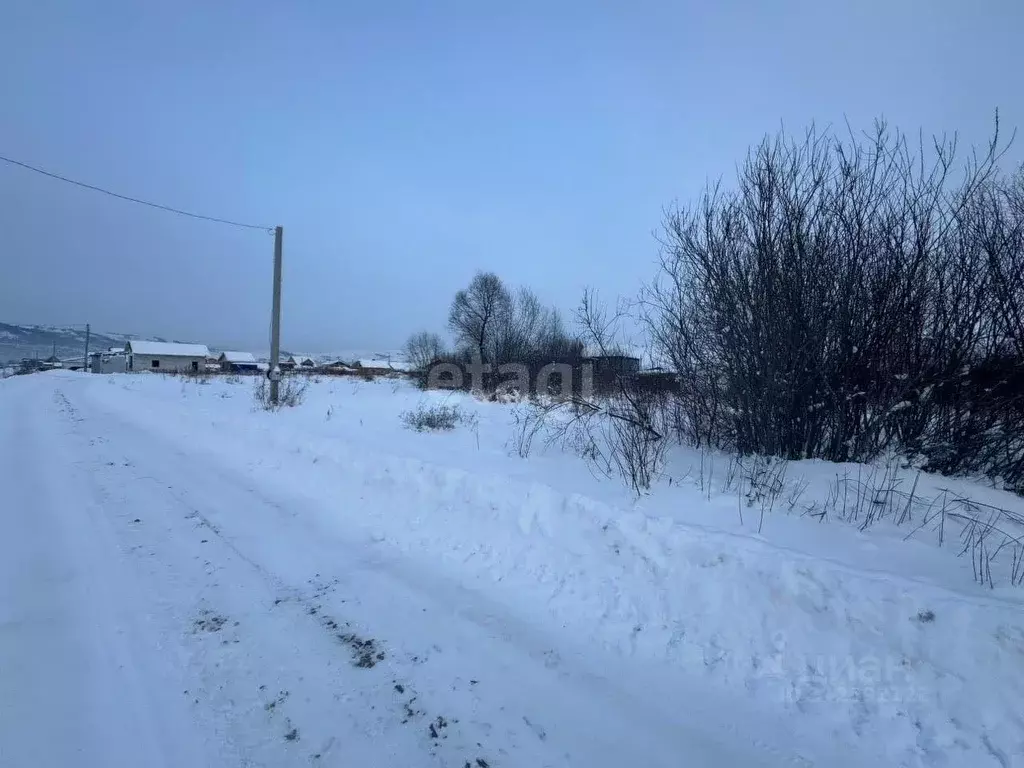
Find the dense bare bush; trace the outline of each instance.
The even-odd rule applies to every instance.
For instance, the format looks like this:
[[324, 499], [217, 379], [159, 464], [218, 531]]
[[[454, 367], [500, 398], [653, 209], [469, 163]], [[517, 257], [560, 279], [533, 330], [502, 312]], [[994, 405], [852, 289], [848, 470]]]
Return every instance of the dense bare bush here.
[[1014, 483], [1024, 482], [1021, 430], [1024, 426], [1021, 281], [1010, 277], [1024, 273], [1022, 175], [1005, 180], [997, 170], [1003, 153], [997, 134], [982, 153], [974, 153], [957, 169], [957, 139], [936, 139], [931, 150], [913, 149], [905, 136], [878, 123], [873, 134], [843, 138], [813, 129], [799, 142], [780, 135], [752, 149], [731, 192], [713, 185], [696, 205], [667, 214], [659, 276], [643, 293], [641, 317], [660, 357], [669, 361], [683, 381], [676, 395], [678, 435], [692, 442], [736, 451], [793, 458], [818, 457], [841, 461], [871, 459], [894, 444], [925, 455], [936, 468], [948, 471], [987, 471]]

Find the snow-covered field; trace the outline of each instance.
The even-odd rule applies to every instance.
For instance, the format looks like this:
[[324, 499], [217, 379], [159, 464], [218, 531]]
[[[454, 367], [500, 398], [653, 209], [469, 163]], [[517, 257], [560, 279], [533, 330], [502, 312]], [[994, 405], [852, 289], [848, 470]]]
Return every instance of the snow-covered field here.
[[[818, 501], [823, 509], [835, 478], [871, 470], [808, 462], [787, 467], [787, 489], [765, 517], [728, 485], [728, 460], [678, 449], [653, 492], [637, 501], [619, 481], [596, 475], [580, 458], [553, 448], [521, 458], [514, 452], [514, 406], [419, 391], [402, 382], [331, 379], [312, 385], [302, 406], [273, 413], [253, 410], [252, 381], [198, 383], [160, 376], [105, 376], [52, 372], [0, 381], [0, 766], [472, 766], [1024, 766], [1024, 591], [1010, 586], [1007, 558], [997, 561], [994, 586], [979, 585], [953, 531], [941, 548], [933, 531], [882, 522], [862, 532], [855, 525], [797, 514]], [[918, 499], [959, 494], [996, 507], [1021, 510], [1022, 500], [982, 484], [923, 476], [913, 490]], [[401, 413], [437, 399], [456, 404], [471, 418], [449, 433], [414, 432], [403, 427]]]

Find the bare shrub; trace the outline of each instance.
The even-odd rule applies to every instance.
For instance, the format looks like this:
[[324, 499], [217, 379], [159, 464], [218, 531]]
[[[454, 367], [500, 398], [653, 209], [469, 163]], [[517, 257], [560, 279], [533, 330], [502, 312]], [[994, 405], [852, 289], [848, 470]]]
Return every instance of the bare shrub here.
[[278, 393], [278, 404], [274, 405], [271, 401], [270, 390], [270, 382], [264, 375], [254, 378], [253, 398], [256, 409], [272, 411], [287, 407], [296, 407], [302, 403], [309, 386], [309, 381], [293, 376], [283, 376], [279, 382]]
[[179, 369], [168, 371], [167, 375], [180, 378], [185, 382], [202, 385], [207, 385], [215, 378], [220, 375], [219, 371], [208, 371], [201, 368], [196, 370], [192, 370], [188, 368]]
[[[605, 434], [604, 451], [598, 454], [593, 440], [588, 444], [593, 453], [602, 457], [637, 494], [648, 490], [662, 466], [671, 433], [673, 411], [662, 394], [644, 386], [638, 378], [618, 375], [612, 381], [612, 392], [599, 401], [586, 402], [581, 399], [575, 405], [578, 411], [584, 402], [591, 411], [588, 421], [600, 416]], [[622, 355], [622, 349], [618, 340], [621, 332], [621, 324], [626, 315], [626, 308], [620, 305], [615, 312], [609, 312], [599, 301], [596, 293], [588, 290], [584, 294], [576, 312], [576, 319], [585, 340], [601, 356]]]
[[532, 452], [535, 439], [544, 431], [546, 424], [543, 411], [532, 404], [527, 403], [522, 406], [516, 406], [512, 412], [515, 426], [507, 446], [521, 458], [528, 458]]
[[662, 466], [667, 445], [660, 423], [662, 411], [656, 407], [648, 410], [637, 407], [637, 403], [621, 398], [590, 400], [578, 397], [535, 399], [514, 412], [516, 428], [506, 446], [522, 458], [528, 457], [539, 440], [545, 447], [556, 443], [588, 461], [591, 466], [605, 476], [619, 475], [638, 494], [648, 490]]
[[620, 394], [608, 400], [605, 410], [608, 420], [609, 436], [607, 441], [609, 455], [620, 476], [638, 494], [648, 490], [662, 466], [668, 445], [666, 411], [662, 402], [623, 382]]
[[555, 445], [586, 460], [591, 467], [607, 478], [616, 472], [607, 451], [608, 442], [605, 416], [600, 406], [581, 398], [563, 399], [534, 397], [524, 401], [513, 411], [516, 428], [505, 446], [522, 458], [527, 458], [538, 444], [542, 449]]
[[473, 420], [468, 418], [456, 404], [421, 404], [414, 410], [403, 412], [400, 417], [405, 426], [416, 431], [442, 431], [453, 430], [461, 423], [469, 423]]
[[304, 398], [309, 385], [307, 381], [288, 376], [282, 379], [280, 383], [279, 392], [279, 403], [280, 407], [295, 407], [301, 404]]

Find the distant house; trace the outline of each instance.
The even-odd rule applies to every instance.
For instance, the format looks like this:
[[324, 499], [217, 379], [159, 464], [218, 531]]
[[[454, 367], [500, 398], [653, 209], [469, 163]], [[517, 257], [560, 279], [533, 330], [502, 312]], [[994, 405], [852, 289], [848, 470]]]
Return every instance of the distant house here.
[[613, 355], [593, 355], [584, 358], [584, 362], [591, 364], [592, 382], [597, 392], [606, 393], [614, 391], [619, 388], [621, 381], [634, 377], [640, 372], [640, 358], [627, 355], [611, 354]]
[[248, 352], [230, 351], [223, 351], [217, 360], [222, 371], [235, 373], [250, 372], [255, 372], [259, 370], [257, 361], [254, 355]]
[[43, 362], [37, 358], [23, 358], [20, 363], [18, 370], [19, 374], [28, 374], [40, 371], [45, 370]]
[[319, 373], [334, 376], [349, 376], [357, 374], [358, 370], [348, 362], [340, 360], [328, 361], [319, 365], [314, 369], [305, 369], [308, 370], [314, 370]]
[[610, 374], [620, 376], [628, 376], [637, 374], [640, 370], [641, 358], [625, 355], [593, 355], [583, 359], [592, 364], [596, 375]]
[[283, 370], [294, 370], [298, 369], [311, 370], [318, 365], [315, 359], [309, 356], [298, 355], [292, 354], [280, 362], [279, 367]]
[[357, 360], [352, 365], [361, 375], [368, 376], [384, 376], [391, 372], [391, 370], [386, 361], [378, 360]]
[[413, 365], [395, 360], [385, 359], [364, 359], [356, 361], [353, 365], [359, 372], [365, 375], [381, 376], [392, 375], [399, 373], [408, 373], [412, 371]]
[[136, 340], [126, 341], [125, 350], [128, 372], [152, 371], [157, 372], [182, 372], [187, 371], [198, 372], [204, 365], [209, 352], [207, 345]]
[[17, 371], [21, 374], [30, 374], [42, 370], [42, 361], [34, 358], [23, 358], [20, 363]]

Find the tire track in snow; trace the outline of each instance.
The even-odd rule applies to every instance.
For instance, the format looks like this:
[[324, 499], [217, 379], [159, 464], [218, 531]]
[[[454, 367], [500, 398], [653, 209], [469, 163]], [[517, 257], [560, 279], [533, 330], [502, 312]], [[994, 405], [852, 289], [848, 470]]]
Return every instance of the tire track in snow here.
[[[205, 468], [201, 470], [194, 460], [176, 451], [175, 459], [185, 459], [183, 468], [163, 454], [160, 466], [149, 466], [141, 456], [145, 452], [112, 435], [101, 442], [88, 432], [89, 421], [77, 416], [76, 431], [81, 441], [103, 448], [95, 452], [95, 472], [92, 475], [97, 491], [109, 501], [112, 488], [137, 487], [139, 497], [161, 497], [172, 502], [158, 517], [147, 515], [149, 524], [181, 520], [205, 532], [207, 546], [216, 540], [229, 554], [222, 563], [237, 587], [239, 572], [231, 561], [241, 562], [263, 584], [267, 612], [289, 612], [288, 623], [293, 626], [304, 622], [316, 627], [325, 640], [343, 648], [352, 668], [365, 675], [384, 670], [366, 687], [363, 701], [354, 706], [374, 712], [365, 728], [370, 733], [381, 730], [377, 710], [390, 708], [394, 716], [390, 719], [412, 731], [418, 750], [426, 758], [441, 760], [442, 765], [483, 762], [492, 766], [493, 759], [479, 741], [452, 733], [460, 723], [459, 718], [437, 713], [429, 715], [422, 702], [431, 698], [418, 693], [416, 683], [402, 677], [401, 665], [386, 665], [388, 644], [378, 642], [371, 631], [357, 627], [353, 621], [333, 618], [350, 601], [333, 595], [339, 579], [326, 588], [314, 582], [321, 575], [317, 572], [304, 587], [282, 577], [249, 554], [198, 501], [161, 480], [170, 476], [193, 478], [212, 472]], [[250, 636], [245, 635], [245, 621], [233, 621], [232, 617], [244, 612], [222, 595], [219, 584], [205, 570], [193, 589], [199, 596], [191, 634], [198, 639], [201, 655], [212, 658], [214, 668], [232, 664], [233, 648], [224, 646], [245, 646], [253, 643]], [[287, 695], [265, 711], [283, 719], [282, 736], [289, 746], [310, 739], [304, 716], [293, 711], [292, 697]], [[258, 505], [273, 509], [279, 515], [294, 519], [279, 505], [269, 503], [250, 488], [226, 482], [218, 475], [218, 485], [231, 488], [236, 508], [251, 510]], [[187, 694], [197, 705], [211, 687], [228, 687], [224, 675], [210, 674], [210, 659], [202, 659], [209, 680], [198, 690], [188, 689]], [[332, 735], [313, 741], [320, 746], [308, 758], [319, 761], [337, 759], [339, 739]], [[179, 568], [183, 558], [166, 550], [164, 543], [153, 542], [153, 558], [165, 558], [165, 567]], [[134, 457], [134, 463], [110, 459], [126, 451]], [[402, 680], [397, 684], [407, 693], [405, 697], [395, 696], [394, 682], [384, 680]], [[288, 763], [288, 755], [275, 754], [275, 765]], [[237, 636], [221, 638], [222, 627], [228, 626]], [[409, 717], [409, 702], [417, 702], [415, 717]], [[289, 691], [287, 682], [275, 683], [272, 688]], [[414, 665], [430, 654], [413, 655]], [[126, 523], [132, 511], [119, 516]], [[257, 688], [262, 693], [268, 686], [262, 683]], [[328, 614], [324, 604], [333, 603]], [[444, 709], [428, 705], [428, 710]]]

